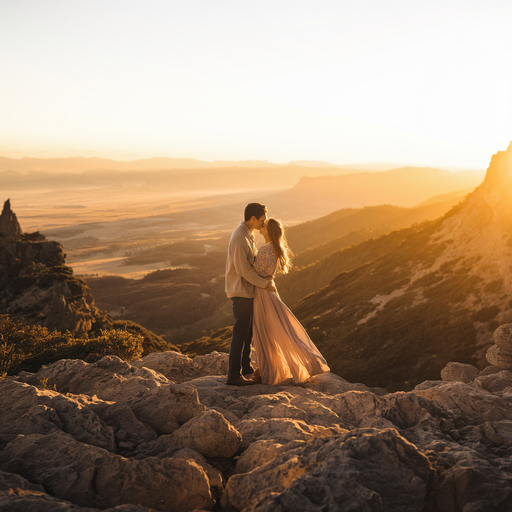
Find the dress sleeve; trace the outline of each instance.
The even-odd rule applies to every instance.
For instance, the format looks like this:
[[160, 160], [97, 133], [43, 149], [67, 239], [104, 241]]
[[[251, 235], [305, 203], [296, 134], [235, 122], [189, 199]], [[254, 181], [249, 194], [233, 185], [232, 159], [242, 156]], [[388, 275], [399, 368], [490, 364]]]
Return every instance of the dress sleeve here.
[[277, 264], [277, 257], [274, 249], [271, 243], [269, 243], [260, 248], [256, 257], [253, 267], [256, 273], [262, 277], [273, 277], [275, 273]]

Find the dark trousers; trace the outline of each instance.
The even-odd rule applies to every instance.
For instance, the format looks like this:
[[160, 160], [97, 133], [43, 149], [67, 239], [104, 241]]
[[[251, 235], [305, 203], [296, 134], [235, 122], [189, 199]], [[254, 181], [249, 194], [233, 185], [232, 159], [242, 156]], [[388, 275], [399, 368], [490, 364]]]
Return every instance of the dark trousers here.
[[237, 297], [231, 298], [233, 315], [235, 319], [232, 336], [229, 355], [229, 363], [228, 380], [237, 379], [242, 374], [249, 374], [253, 372], [250, 362], [250, 351], [252, 339], [253, 298]]

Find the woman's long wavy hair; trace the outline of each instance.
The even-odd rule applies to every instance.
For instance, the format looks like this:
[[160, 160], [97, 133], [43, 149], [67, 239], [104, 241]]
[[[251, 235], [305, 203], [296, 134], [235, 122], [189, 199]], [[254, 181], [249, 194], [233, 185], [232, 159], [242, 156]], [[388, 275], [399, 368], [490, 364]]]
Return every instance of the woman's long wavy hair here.
[[280, 221], [273, 218], [269, 218], [266, 225], [270, 239], [272, 243], [277, 256], [277, 266], [278, 270], [285, 274], [288, 273], [292, 266], [292, 262], [293, 254], [290, 249], [287, 242], [283, 227]]

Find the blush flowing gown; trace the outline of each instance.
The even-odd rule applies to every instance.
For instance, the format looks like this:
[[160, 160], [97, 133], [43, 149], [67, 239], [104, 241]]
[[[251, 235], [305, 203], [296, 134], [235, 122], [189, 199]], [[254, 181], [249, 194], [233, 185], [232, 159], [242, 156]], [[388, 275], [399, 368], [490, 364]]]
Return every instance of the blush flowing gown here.
[[[290, 379], [297, 383], [303, 382], [314, 375], [330, 371], [326, 361], [312, 341], [303, 327], [293, 314], [281, 300], [278, 294], [256, 287], [255, 290], [253, 320], [253, 341], [254, 353], [250, 356], [254, 364], [259, 369], [263, 384], [277, 384]], [[277, 257], [273, 246], [270, 241], [259, 249], [253, 268], [261, 277], [273, 277], [276, 271], [277, 263]]]

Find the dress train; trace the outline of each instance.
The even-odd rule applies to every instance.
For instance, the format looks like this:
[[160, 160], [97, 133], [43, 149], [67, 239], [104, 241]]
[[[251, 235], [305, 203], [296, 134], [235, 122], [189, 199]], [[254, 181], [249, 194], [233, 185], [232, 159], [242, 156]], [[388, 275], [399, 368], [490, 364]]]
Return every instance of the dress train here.
[[281, 300], [277, 293], [267, 291], [256, 287], [254, 301], [253, 332], [253, 344], [256, 357], [256, 364], [259, 369], [263, 384], [277, 384], [290, 379], [297, 383], [302, 382], [314, 375], [330, 371], [326, 361], [312, 341], [301, 324], [289, 309]]

